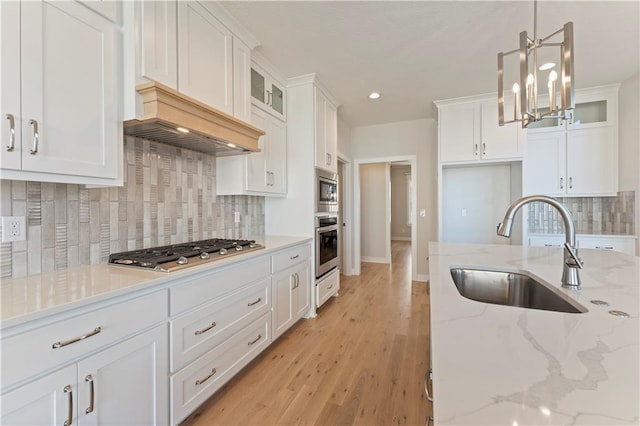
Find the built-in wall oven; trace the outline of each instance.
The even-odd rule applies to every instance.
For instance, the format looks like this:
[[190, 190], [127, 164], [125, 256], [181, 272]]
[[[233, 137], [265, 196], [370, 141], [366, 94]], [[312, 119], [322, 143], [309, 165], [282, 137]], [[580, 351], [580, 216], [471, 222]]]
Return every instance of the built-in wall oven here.
[[316, 216], [315, 239], [316, 243], [315, 258], [315, 273], [317, 279], [330, 272], [338, 266], [338, 218], [336, 214], [331, 215], [322, 215]]

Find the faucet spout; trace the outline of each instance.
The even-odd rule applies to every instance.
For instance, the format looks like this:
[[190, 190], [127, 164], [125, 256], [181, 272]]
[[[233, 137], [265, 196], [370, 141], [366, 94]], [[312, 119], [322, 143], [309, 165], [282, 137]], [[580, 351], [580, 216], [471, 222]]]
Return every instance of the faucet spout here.
[[564, 257], [564, 263], [562, 281], [562, 286], [576, 289], [580, 287], [580, 279], [577, 270], [582, 268], [583, 263], [577, 256], [577, 251], [575, 247], [576, 240], [575, 233], [575, 228], [571, 214], [563, 205], [556, 200], [550, 197], [542, 195], [529, 195], [521, 198], [512, 203], [508, 208], [505, 214], [503, 221], [497, 226], [497, 234], [501, 236], [509, 238], [511, 233], [512, 228], [515, 215], [522, 206], [534, 202], [542, 202], [551, 205], [558, 211], [562, 218], [565, 232]]

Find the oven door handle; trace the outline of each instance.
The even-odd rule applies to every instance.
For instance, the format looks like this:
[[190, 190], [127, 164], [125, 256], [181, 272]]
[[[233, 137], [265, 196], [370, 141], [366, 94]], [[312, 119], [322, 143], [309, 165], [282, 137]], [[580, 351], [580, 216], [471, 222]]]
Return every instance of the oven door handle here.
[[316, 228], [316, 234], [320, 234], [326, 232], [332, 231], [335, 230], [337, 231], [338, 229], [338, 225], [330, 225], [328, 226], [320, 227]]

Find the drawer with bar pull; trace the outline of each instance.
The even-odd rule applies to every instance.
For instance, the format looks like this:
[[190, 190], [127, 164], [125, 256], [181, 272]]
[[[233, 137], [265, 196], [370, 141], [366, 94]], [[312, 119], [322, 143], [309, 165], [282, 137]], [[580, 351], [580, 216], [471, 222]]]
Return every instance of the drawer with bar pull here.
[[171, 424], [177, 424], [213, 394], [271, 343], [271, 313], [267, 313], [226, 340], [209, 352], [172, 376], [170, 380], [170, 388], [172, 405], [171, 410]]
[[241, 290], [191, 311], [170, 321], [170, 345], [171, 349], [170, 370], [175, 372], [193, 360], [207, 352], [262, 315], [269, 312], [271, 308], [271, 278], [267, 277]]
[[309, 259], [311, 255], [311, 244], [302, 244], [275, 254], [271, 256], [272, 260], [272, 273], [276, 273]]
[[3, 338], [1, 342], [2, 350], [2, 390], [41, 373], [88, 355], [92, 352], [105, 346], [128, 337], [168, 318], [168, 291], [164, 290], [80, 314], [51, 324]]

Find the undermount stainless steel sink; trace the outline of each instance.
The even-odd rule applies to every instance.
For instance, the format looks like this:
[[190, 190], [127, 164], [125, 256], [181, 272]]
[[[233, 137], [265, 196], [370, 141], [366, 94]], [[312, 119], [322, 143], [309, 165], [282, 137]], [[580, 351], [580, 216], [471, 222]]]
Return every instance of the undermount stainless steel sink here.
[[584, 313], [588, 310], [576, 302], [571, 300], [548, 284], [524, 272], [515, 272], [492, 269], [485, 269], [461, 267], [452, 267], [450, 271], [454, 282], [460, 294], [469, 299], [481, 302], [543, 310], [571, 313]]

